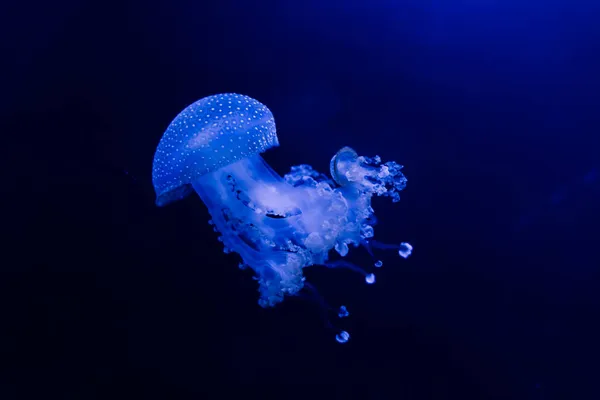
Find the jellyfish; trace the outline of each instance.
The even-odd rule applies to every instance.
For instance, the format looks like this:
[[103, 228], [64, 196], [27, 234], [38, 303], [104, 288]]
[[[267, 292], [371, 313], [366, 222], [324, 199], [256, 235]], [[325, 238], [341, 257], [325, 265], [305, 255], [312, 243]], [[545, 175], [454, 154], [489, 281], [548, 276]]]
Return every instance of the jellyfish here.
[[[367, 284], [375, 283], [375, 275], [345, 259], [351, 247], [364, 246], [372, 256], [374, 249], [395, 249], [400, 255], [407, 254], [408, 244], [390, 245], [373, 240], [376, 219], [370, 202], [373, 196], [389, 197], [394, 203], [400, 200], [399, 192], [405, 188], [407, 180], [401, 171], [403, 167], [393, 161], [382, 163], [381, 158], [359, 156], [352, 148], [344, 147], [333, 156], [330, 163], [330, 178], [305, 164], [291, 167], [290, 172], [282, 177], [269, 166], [260, 154], [279, 145], [274, 118], [267, 106], [245, 95], [229, 93], [206, 97], [188, 106], [172, 121], [158, 144], [154, 158], [152, 176], [157, 206], [165, 206], [195, 192], [207, 207], [214, 230], [219, 233], [226, 253], [235, 252], [241, 257], [240, 268], [252, 270], [259, 285], [259, 305], [266, 308], [282, 302], [286, 296], [294, 296], [310, 286], [303, 274], [303, 268], [320, 265], [330, 268], [347, 268], [361, 274]], [[339, 330], [335, 339], [341, 343], [348, 342], [349, 332]], [[348, 315], [347, 307], [341, 306], [338, 313], [340, 318]], [[338, 260], [330, 261], [333, 251], [339, 254]]]

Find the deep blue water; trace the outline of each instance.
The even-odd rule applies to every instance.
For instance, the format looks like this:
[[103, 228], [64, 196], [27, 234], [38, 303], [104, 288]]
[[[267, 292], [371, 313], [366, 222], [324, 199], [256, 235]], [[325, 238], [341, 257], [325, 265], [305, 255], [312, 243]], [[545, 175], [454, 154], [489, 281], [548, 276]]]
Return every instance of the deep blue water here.
[[[600, 231], [600, 6], [592, 2], [544, 1], [303, 1], [177, 1], [158, 4], [131, 0], [115, 4], [70, 1], [50, 5], [9, 2], [1, 14], [6, 72], [0, 77], [6, 208], [5, 227], [9, 241], [7, 261], [3, 262], [0, 397], [4, 399], [56, 398], [254, 398], [300, 396], [300, 385], [322, 398], [419, 399], [599, 399]], [[196, 196], [160, 210], [155, 207], [151, 178], [152, 157], [162, 133], [178, 111], [199, 98], [221, 92], [241, 92], [264, 102], [275, 114], [281, 146], [263, 155], [279, 174], [302, 162], [326, 173], [331, 156], [343, 146], [404, 164], [408, 183], [399, 204], [375, 201], [378, 239], [414, 244], [414, 255], [404, 263], [389, 255], [373, 287], [346, 271], [313, 270], [306, 273], [328, 302], [346, 304], [354, 311], [346, 326], [354, 337], [345, 347], [335, 343], [312, 304], [292, 299], [272, 310], [260, 309], [252, 276], [237, 269], [237, 256], [223, 254], [203, 204]]]

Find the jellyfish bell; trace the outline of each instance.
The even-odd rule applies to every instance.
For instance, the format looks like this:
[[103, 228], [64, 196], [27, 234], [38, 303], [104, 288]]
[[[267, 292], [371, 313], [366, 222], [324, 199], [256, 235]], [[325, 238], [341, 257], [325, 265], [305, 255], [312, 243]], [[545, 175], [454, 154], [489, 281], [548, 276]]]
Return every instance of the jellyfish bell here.
[[204, 98], [188, 106], [170, 123], [155, 152], [152, 177], [158, 206], [164, 206], [196, 192], [205, 204], [227, 252], [234, 251], [242, 257], [242, 266], [253, 270], [259, 283], [260, 305], [268, 308], [282, 301], [286, 295], [297, 295], [305, 285], [303, 268], [316, 264], [331, 268], [346, 268], [359, 272], [369, 284], [375, 283], [375, 275], [345, 260], [329, 261], [329, 254], [334, 249], [342, 258], [348, 254], [350, 246], [364, 245], [371, 254], [373, 248], [399, 247], [379, 244], [372, 240], [375, 221], [371, 201], [372, 195], [389, 196], [396, 202], [407, 181], [399, 165], [393, 162], [382, 164], [380, 159], [361, 157], [349, 147], [342, 148], [331, 160], [330, 169], [334, 181], [305, 165], [292, 167], [290, 173], [280, 177], [259, 154], [279, 145], [273, 115], [266, 106], [247, 96], [236, 94], [220, 94]]
[[207, 97], [193, 103], [180, 112], [170, 124], [159, 143], [155, 153], [152, 178], [157, 196], [156, 201], [157, 206], [163, 206], [186, 197], [193, 191], [193, 184], [197, 179], [221, 168], [256, 155], [279, 145], [273, 115], [267, 107], [250, 97], [236, 94], [221, 94]]

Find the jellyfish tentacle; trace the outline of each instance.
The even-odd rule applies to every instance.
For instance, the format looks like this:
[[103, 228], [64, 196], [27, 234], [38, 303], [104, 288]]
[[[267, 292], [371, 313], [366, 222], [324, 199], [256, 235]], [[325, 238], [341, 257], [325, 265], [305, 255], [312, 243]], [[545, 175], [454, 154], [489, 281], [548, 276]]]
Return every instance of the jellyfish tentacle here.
[[[343, 330], [337, 330], [329, 317], [329, 313], [334, 311], [332, 307], [328, 305], [324, 298], [312, 284], [306, 282], [302, 291], [298, 295], [303, 297], [314, 303], [319, 307], [320, 313], [326, 328], [331, 331], [335, 331], [336, 342], [345, 343], [349, 337], [345, 335]], [[350, 313], [344, 305], [341, 305], [337, 310], [337, 317], [340, 319], [348, 317]], [[346, 340], [339, 340], [340, 334], [342, 338], [346, 337]]]
[[345, 268], [351, 270], [360, 274], [364, 276], [365, 280], [369, 285], [375, 282], [375, 275], [366, 271], [362, 268], [352, 263], [345, 260], [336, 260], [336, 261], [324, 263], [322, 265], [328, 268]]

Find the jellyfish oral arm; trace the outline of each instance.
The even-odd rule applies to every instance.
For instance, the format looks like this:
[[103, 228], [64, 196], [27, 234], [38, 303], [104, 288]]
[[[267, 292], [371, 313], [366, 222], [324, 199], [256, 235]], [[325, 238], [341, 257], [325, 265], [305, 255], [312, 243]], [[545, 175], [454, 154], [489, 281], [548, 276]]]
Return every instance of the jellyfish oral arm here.
[[345, 268], [360, 272], [368, 283], [375, 283], [374, 275], [347, 261], [328, 262], [330, 251], [335, 250], [343, 257], [347, 255], [350, 247], [363, 244], [373, 236], [374, 215], [370, 203], [372, 195], [383, 195], [401, 190], [405, 183], [405, 177], [397, 170], [400, 176], [390, 176], [388, 164], [380, 165], [380, 160], [354, 156], [349, 148], [344, 147], [342, 157], [344, 165], [335, 170], [343, 186], [339, 186], [324, 175], [317, 172], [307, 165], [294, 166], [290, 172], [281, 178], [260, 155], [251, 156], [203, 176], [191, 183], [195, 190], [206, 205], [227, 252], [234, 251], [242, 257], [243, 264], [255, 271], [259, 282], [260, 304], [264, 306], [272, 306], [283, 300], [284, 295], [293, 295], [302, 289], [304, 281], [302, 269], [312, 265], [321, 265], [331, 268]]

